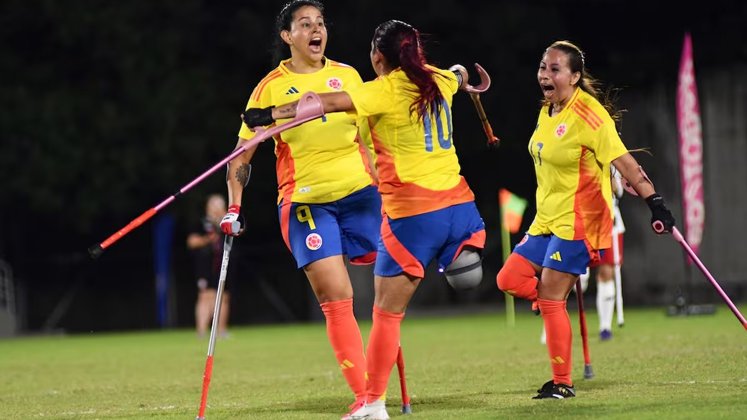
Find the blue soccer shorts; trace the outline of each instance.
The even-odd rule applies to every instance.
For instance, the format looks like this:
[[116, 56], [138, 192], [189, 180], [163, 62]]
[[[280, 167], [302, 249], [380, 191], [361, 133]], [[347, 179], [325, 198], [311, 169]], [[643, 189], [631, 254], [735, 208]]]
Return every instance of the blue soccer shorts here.
[[368, 186], [334, 202], [318, 204], [290, 203], [280, 203], [278, 210], [282, 235], [286, 244], [296, 260], [299, 269], [315, 261], [334, 255], [347, 255], [352, 264], [370, 264], [375, 261], [382, 217], [380, 195], [375, 186]]
[[550, 268], [557, 271], [579, 275], [585, 273], [587, 267], [591, 262], [599, 259], [599, 251], [590, 248], [587, 241], [583, 240], [565, 240], [553, 235], [537, 235], [537, 236], [526, 234], [522, 240], [514, 247], [514, 252], [526, 258], [530, 261], [540, 266]]
[[395, 219], [385, 217], [382, 223], [378, 252], [374, 272], [377, 276], [391, 277], [405, 273], [417, 278], [424, 278], [424, 268], [435, 258], [441, 271], [456, 258], [463, 247], [468, 246], [482, 250], [485, 243], [485, 225], [473, 201], [422, 214]]

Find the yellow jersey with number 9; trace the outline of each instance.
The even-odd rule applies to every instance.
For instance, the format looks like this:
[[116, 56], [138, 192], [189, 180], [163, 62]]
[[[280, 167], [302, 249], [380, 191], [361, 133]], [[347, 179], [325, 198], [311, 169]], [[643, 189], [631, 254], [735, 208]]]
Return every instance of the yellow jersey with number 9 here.
[[565, 107], [559, 114], [550, 117], [548, 104], [542, 107], [535, 130], [529, 143], [529, 151], [534, 162], [537, 181], [536, 201], [537, 213], [528, 233], [532, 235], [551, 234], [566, 240], [586, 240], [591, 248], [597, 250], [610, 248], [613, 220], [610, 175], [610, 162], [628, 152], [618, 134], [614, 122], [605, 108], [592, 96], [578, 87]]
[[433, 77], [442, 95], [441, 109], [438, 115], [429, 114], [419, 120], [417, 113], [411, 112], [411, 106], [418, 93], [417, 87], [399, 68], [374, 80], [346, 90], [351, 98], [358, 116], [367, 118], [375, 151], [380, 192], [386, 214], [393, 219], [425, 213], [474, 200], [474, 195], [460, 173], [460, 167], [452, 137], [453, 131], [451, 113], [452, 97], [459, 87], [454, 72], [427, 66], [434, 73]]
[[[274, 137], [279, 198], [277, 202], [326, 203], [336, 201], [374, 183], [359, 134], [355, 117], [343, 112], [327, 114], [323, 117], [282, 132]], [[288, 60], [283, 61], [256, 86], [249, 100], [246, 108], [277, 106], [300, 99], [302, 94], [311, 91], [319, 93], [339, 91], [362, 84], [362, 80], [356, 70], [350, 66], [325, 58], [324, 68], [309, 74], [292, 73], [285, 64]], [[249, 141], [256, 134], [242, 123], [238, 136]], [[282, 119], [275, 123], [279, 125], [290, 120]]]

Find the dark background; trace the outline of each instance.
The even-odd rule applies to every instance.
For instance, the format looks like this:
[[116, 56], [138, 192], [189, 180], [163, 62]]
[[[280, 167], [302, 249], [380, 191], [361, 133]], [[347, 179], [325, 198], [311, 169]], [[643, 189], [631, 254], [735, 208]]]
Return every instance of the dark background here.
[[[275, 16], [284, 2], [171, 0], [122, 2], [5, 0], [0, 5], [0, 110], [0, 256], [13, 270], [19, 329], [23, 331], [55, 330], [82, 331], [157, 327], [152, 244], [154, 219], [112, 246], [98, 261], [90, 261], [86, 251], [226, 156], [234, 147], [240, 114], [254, 85], [277, 64], [271, 61]], [[484, 282], [478, 290], [457, 295], [432, 271], [413, 303], [413, 308], [500, 305], [503, 299], [493, 283], [501, 262], [497, 193], [502, 186], [532, 201], [536, 180], [526, 149], [541, 98], [535, 71], [544, 48], [556, 39], [569, 39], [585, 50], [587, 68], [607, 86], [622, 87], [617, 106], [628, 109], [621, 128], [628, 148], [650, 147], [655, 156], [637, 155], [681, 222], [674, 99], [678, 66], [684, 32], [692, 32], [703, 119], [707, 216], [702, 257], [736, 300], [747, 295], [742, 239], [747, 233], [744, 216], [746, 136], [747, 2], [707, 1], [688, 8], [682, 3], [620, 0], [479, 2], [447, 0], [413, 2], [409, 1], [326, 2], [329, 37], [326, 56], [355, 66], [366, 81], [374, 77], [367, 55], [374, 26], [391, 17], [407, 21], [428, 35], [426, 46], [432, 63], [442, 66], [480, 62], [492, 74], [493, 88], [481, 97], [495, 130], [503, 141], [499, 151], [487, 152], [479, 122], [467, 95], [454, 99], [455, 140], [462, 165], [488, 229]], [[253, 176], [243, 201], [249, 232], [238, 240], [232, 262], [242, 275], [233, 285], [233, 324], [314, 319], [319, 314], [305, 279], [282, 242], [276, 216], [276, 187], [272, 147], [265, 143], [255, 157]], [[630, 196], [622, 201], [629, 234], [626, 238], [626, 304], [667, 305], [683, 290], [692, 301], [718, 301], [709, 286], [683, 265], [681, 252], [674, 241], [652, 235], [647, 227], [648, 209]], [[189, 257], [184, 245], [187, 229], [200, 216], [207, 194], [226, 191], [222, 172], [215, 174], [162, 211], [175, 219], [169, 326], [192, 326], [195, 291]], [[370, 283], [370, 272], [354, 271], [354, 277]], [[527, 227], [535, 210], [530, 203], [523, 226]]]

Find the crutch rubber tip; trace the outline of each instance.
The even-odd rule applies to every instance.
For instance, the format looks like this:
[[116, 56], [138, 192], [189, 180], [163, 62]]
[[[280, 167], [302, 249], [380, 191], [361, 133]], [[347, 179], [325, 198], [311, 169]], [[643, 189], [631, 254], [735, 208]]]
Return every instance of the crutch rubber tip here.
[[88, 248], [88, 250], [89, 254], [92, 259], [97, 259], [102, 254], [104, 250], [99, 243]]
[[585, 364], [584, 367], [584, 379], [592, 379], [594, 376], [593, 369], [592, 371], [592, 366], [589, 364]]
[[411, 414], [412, 412], [412, 410], [410, 405], [409, 403], [407, 404], [403, 404], [402, 407], [402, 414]]

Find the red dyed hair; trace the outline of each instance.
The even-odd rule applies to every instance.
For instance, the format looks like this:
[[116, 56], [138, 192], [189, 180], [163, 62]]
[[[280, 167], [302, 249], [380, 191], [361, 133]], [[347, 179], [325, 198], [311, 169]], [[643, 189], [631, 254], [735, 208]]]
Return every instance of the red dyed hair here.
[[390, 20], [381, 24], [376, 28], [373, 40], [373, 45], [384, 57], [389, 65], [394, 68], [400, 67], [411, 81], [417, 86], [418, 90], [416, 98], [411, 105], [411, 112], [416, 112], [419, 119], [423, 119], [427, 113], [438, 115], [442, 106], [442, 95], [434, 79], [434, 72], [427, 67], [424, 52], [421, 45], [419, 32], [409, 24], [398, 20]]

